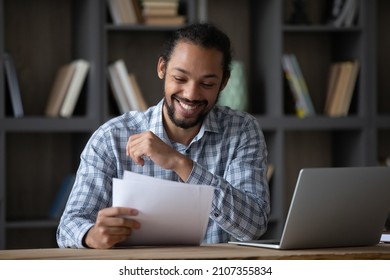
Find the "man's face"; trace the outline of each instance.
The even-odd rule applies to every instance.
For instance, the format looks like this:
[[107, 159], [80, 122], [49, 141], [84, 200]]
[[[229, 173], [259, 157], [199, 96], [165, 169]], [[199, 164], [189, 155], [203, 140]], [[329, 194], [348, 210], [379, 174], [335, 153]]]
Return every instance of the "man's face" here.
[[220, 92], [226, 84], [222, 79], [223, 75], [222, 66], [223, 54], [215, 49], [207, 49], [185, 42], [179, 42], [175, 48], [167, 65], [160, 59], [158, 66], [158, 73], [160, 78], [165, 78], [164, 90], [165, 92], [165, 104], [170, 121], [175, 125], [182, 128], [190, 128], [200, 124], [215, 104], [218, 98]]

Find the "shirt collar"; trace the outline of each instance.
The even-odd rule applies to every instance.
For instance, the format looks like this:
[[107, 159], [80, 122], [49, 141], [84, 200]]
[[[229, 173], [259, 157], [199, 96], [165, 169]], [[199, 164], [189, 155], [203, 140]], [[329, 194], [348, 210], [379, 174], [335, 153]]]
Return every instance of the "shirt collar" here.
[[[155, 110], [153, 110], [150, 120], [150, 129], [154, 134], [160, 138], [166, 143], [170, 143], [169, 139], [164, 128], [163, 121], [163, 110], [162, 110], [164, 103], [164, 99], [162, 99], [156, 106]], [[216, 105], [209, 113], [204, 120], [200, 130], [198, 134], [194, 137], [193, 141], [197, 141], [202, 138], [205, 132], [220, 133], [221, 129], [218, 123], [218, 108]]]

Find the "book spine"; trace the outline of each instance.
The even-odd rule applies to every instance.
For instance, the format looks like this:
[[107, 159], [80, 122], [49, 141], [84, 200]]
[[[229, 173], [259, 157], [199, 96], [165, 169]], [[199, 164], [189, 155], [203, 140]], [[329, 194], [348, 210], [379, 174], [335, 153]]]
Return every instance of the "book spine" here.
[[293, 70], [296, 74], [298, 81], [300, 89], [300, 94], [302, 95], [302, 99], [304, 103], [304, 106], [306, 111], [306, 115], [314, 115], [315, 113], [314, 107], [309, 93], [308, 87], [305, 80], [302, 72], [297, 59], [295, 55], [291, 53], [290, 57], [290, 61], [292, 65]]
[[77, 101], [79, 96], [87, 74], [89, 67], [89, 62], [80, 59], [73, 62], [76, 65], [76, 69], [66, 95], [60, 112], [60, 116], [65, 117], [70, 117], [73, 113]]
[[128, 72], [125, 64], [123, 60], [121, 59], [116, 62], [116, 66], [118, 70], [120, 81], [121, 79], [121, 84], [123, 87], [125, 94], [130, 105], [131, 110], [140, 110], [140, 107], [137, 100], [135, 92], [131, 84], [130, 83], [128, 76]]
[[303, 102], [302, 98], [300, 94], [300, 89], [297, 77], [292, 69], [291, 63], [290, 63], [288, 55], [287, 56], [286, 54], [282, 56], [282, 64], [285, 75], [286, 78], [289, 84], [291, 91], [293, 94], [295, 101], [295, 103], [296, 115], [301, 118], [306, 116], [306, 109]]
[[6, 53], [3, 58], [6, 77], [6, 78], [8, 85], [11, 101], [14, 115], [17, 119], [24, 116], [24, 112], [22, 103], [20, 90], [15, 65], [13, 59], [11, 55]]
[[112, 90], [116, 101], [121, 113], [123, 114], [124, 113], [130, 111], [130, 106], [124, 93], [123, 88], [120, 81], [118, 72], [115, 64], [113, 64], [108, 66], [108, 75]]

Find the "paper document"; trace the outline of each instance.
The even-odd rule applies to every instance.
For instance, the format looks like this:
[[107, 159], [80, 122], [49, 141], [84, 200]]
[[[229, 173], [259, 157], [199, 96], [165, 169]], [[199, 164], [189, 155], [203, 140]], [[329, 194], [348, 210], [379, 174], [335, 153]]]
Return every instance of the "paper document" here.
[[131, 218], [140, 222], [141, 228], [133, 231], [126, 242], [120, 244], [133, 246], [138, 245], [198, 245], [202, 242], [208, 223], [212, 200], [214, 191], [214, 187], [203, 185], [195, 185], [165, 180], [139, 174], [127, 171], [126, 170], [123, 179], [113, 178], [113, 206], [118, 206], [134, 208], [138, 210], [139, 214]]

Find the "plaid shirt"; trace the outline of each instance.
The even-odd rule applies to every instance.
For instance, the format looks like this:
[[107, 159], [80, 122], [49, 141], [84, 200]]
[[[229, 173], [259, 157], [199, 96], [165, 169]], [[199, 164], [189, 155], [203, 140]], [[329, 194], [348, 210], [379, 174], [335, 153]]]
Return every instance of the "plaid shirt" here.
[[57, 230], [57, 243], [61, 247], [83, 248], [82, 238], [94, 224], [99, 210], [112, 205], [112, 178], [122, 178], [125, 169], [126, 170], [174, 181], [179, 179], [175, 172], [163, 169], [146, 158], [144, 166], [137, 165], [126, 154], [126, 146], [129, 136], [149, 130], [175, 149], [193, 160], [193, 169], [187, 181], [192, 184], [204, 184], [214, 186], [215, 191], [208, 225], [203, 243], [219, 243], [231, 240], [243, 240], [258, 239], [266, 230], [270, 208], [268, 184], [266, 178], [267, 150], [263, 134], [256, 120], [248, 114], [234, 111], [226, 107], [215, 106], [205, 119], [199, 132], [188, 146], [173, 142], [167, 136], [163, 126], [162, 115], [163, 100], [157, 105], [144, 112], [128, 112], [105, 123], [92, 135], [81, 155], [81, 160], [74, 186]]

